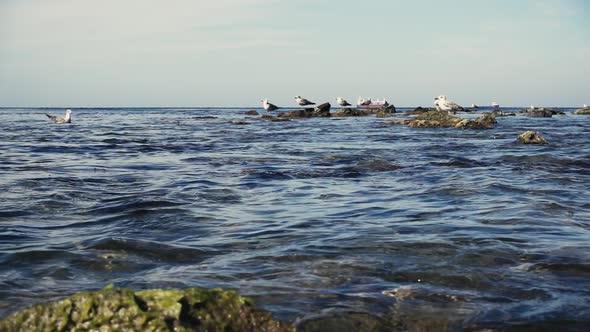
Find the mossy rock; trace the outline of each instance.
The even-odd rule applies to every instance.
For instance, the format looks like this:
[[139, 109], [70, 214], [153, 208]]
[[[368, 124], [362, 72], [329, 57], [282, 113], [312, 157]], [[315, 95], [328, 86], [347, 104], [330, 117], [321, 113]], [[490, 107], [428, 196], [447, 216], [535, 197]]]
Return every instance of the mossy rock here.
[[409, 127], [426, 128], [451, 127], [455, 127], [456, 124], [463, 120], [462, 118], [450, 115], [446, 112], [438, 111], [430, 111], [418, 115], [413, 118], [408, 124]]
[[198, 331], [294, 331], [294, 328], [283, 322], [273, 319], [270, 313], [255, 309], [250, 300], [239, 296], [234, 292], [219, 289], [153, 290], [134, 292], [128, 289], [108, 287], [100, 291], [77, 293], [63, 300], [46, 304], [39, 304], [11, 315], [0, 321], [0, 331], [153, 331], [177, 331], [181, 332]]
[[338, 110], [334, 113], [334, 116], [339, 117], [350, 117], [367, 116], [371, 114], [365, 110], [361, 110], [349, 108], [346, 108]]
[[476, 119], [475, 120], [469, 119], [464, 119], [460, 117], [451, 115], [445, 112], [435, 110], [420, 113], [410, 120], [407, 119], [387, 122], [387, 124], [398, 125], [406, 125], [413, 128], [448, 128], [450, 127], [466, 129], [491, 129], [497, 123], [494, 115], [486, 112]]

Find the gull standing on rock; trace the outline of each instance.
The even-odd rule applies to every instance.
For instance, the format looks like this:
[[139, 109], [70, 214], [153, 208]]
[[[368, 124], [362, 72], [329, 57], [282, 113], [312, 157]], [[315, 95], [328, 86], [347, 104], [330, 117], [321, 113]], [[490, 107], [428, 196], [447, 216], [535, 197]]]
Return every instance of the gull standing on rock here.
[[67, 109], [66, 112], [65, 116], [63, 118], [61, 117], [56, 116], [47, 114], [45, 114], [49, 119], [55, 123], [63, 124], [67, 123], [71, 123], [71, 115], [72, 111], [69, 109]]
[[437, 110], [442, 111], [446, 111], [450, 114], [454, 114], [458, 111], [464, 111], [464, 108], [461, 106], [452, 101], [449, 101], [447, 97], [444, 95], [440, 95], [434, 99], [434, 105], [438, 106], [437, 107]]
[[310, 101], [306, 99], [301, 97], [302, 96], [296, 96], [294, 97], [297, 103], [301, 106], [315, 105], [315, 103]]
[[586, 104], [583, 104], [583, 108], [585, 109], [590, 107]]
[[262, 100], [263, 104], [263, 108], [267, 111], [273, 111], [278, 109], [278, 107], [273, 104], [269, 103], [268, 100], [269, 99], [264, 98], [266, 99]]
[[342, 107], [351, 106], [353, 106], [341, 97], [337, 97], [337, 103]]

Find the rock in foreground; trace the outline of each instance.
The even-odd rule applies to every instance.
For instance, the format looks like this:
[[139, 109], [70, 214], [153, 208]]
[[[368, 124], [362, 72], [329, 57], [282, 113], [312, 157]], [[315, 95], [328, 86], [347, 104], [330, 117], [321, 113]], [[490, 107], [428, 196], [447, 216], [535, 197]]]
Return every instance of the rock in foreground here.
[[108, 287], [100, 291], [76, 294], [57, 302], [36, 305], [31, 308], [12, 314], [0, 322], [0, 331], [131, 331], [294, 331], [293, 327], [272, 318], [270, 313], [255, 309], [250, 300], [239, 296], [234, 291], [193, 289], [179, 290], [151, 290], [136, 292], [126, 289]]
[[543, 138], [539, 132], [530, 131], [527, 131], [518, 136], [518, 141], [523, 144], [548, 144], [548, 141], [547, 141]]

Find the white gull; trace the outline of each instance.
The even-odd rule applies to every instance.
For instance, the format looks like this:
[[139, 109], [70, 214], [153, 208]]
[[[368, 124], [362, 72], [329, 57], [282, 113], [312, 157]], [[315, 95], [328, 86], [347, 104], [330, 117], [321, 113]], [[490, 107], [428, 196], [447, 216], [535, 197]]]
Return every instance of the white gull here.
[[71, 123], [71, 115], [72, 111], [69, 109], [67, 109], [64, 117], [63, 118], [61, 117], [56, 116], [47, 114], [45, 114], [50, 120], [56, 123], [63, 124], [67, 123]]

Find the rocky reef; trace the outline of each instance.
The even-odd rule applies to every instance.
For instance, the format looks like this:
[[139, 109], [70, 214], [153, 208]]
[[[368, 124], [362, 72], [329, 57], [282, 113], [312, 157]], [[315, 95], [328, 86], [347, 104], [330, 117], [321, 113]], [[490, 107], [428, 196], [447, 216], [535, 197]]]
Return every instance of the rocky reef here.
[[331, 113], [330, 112], [331, 105], [328, 103], [323, 103], [314, 108], [307, 108], [277, 113], [277, 118], [298, 119], [302, 118], [325, 117], [354, 117], [374, 115], [381, 118], [390, 116], [396, 113], [396, 108], [392, 104], [386, 107], [375, 109], [367, 109], [343, 108]]
[[94, 292], [78, 293], [60, 301], [44, 304], [39, 304], [8, 316], [0, 322], [0, 331], [150, 331], [177, 331], [181, 332], [202, 331], [294, 331], [294, 328], [286, 323], [273, 319], [270, 313], [255, 308], [249, 299], [238, 296], [235, 292], [218, 289], [207, 290], [201, 289], [171, 290], [150, 290], [134, 292], [128, 289], [108, 287], [102, 290]]
[[485, 113], [476, 119], [466, 119], [456, 116], [451, 115], [446, 112], [436, 111], [426, 111], [428, 112], [423, 112], [417, 115], [412, 119], [399, 120], [388, 122], [388, 124], [400, 125], [406, 125], [412, 128], [444, 128], [453, 127], [463, 129], [488, 129], [493, 128], [493, 126], [496, 122], [495, 116], [489, 113]]

